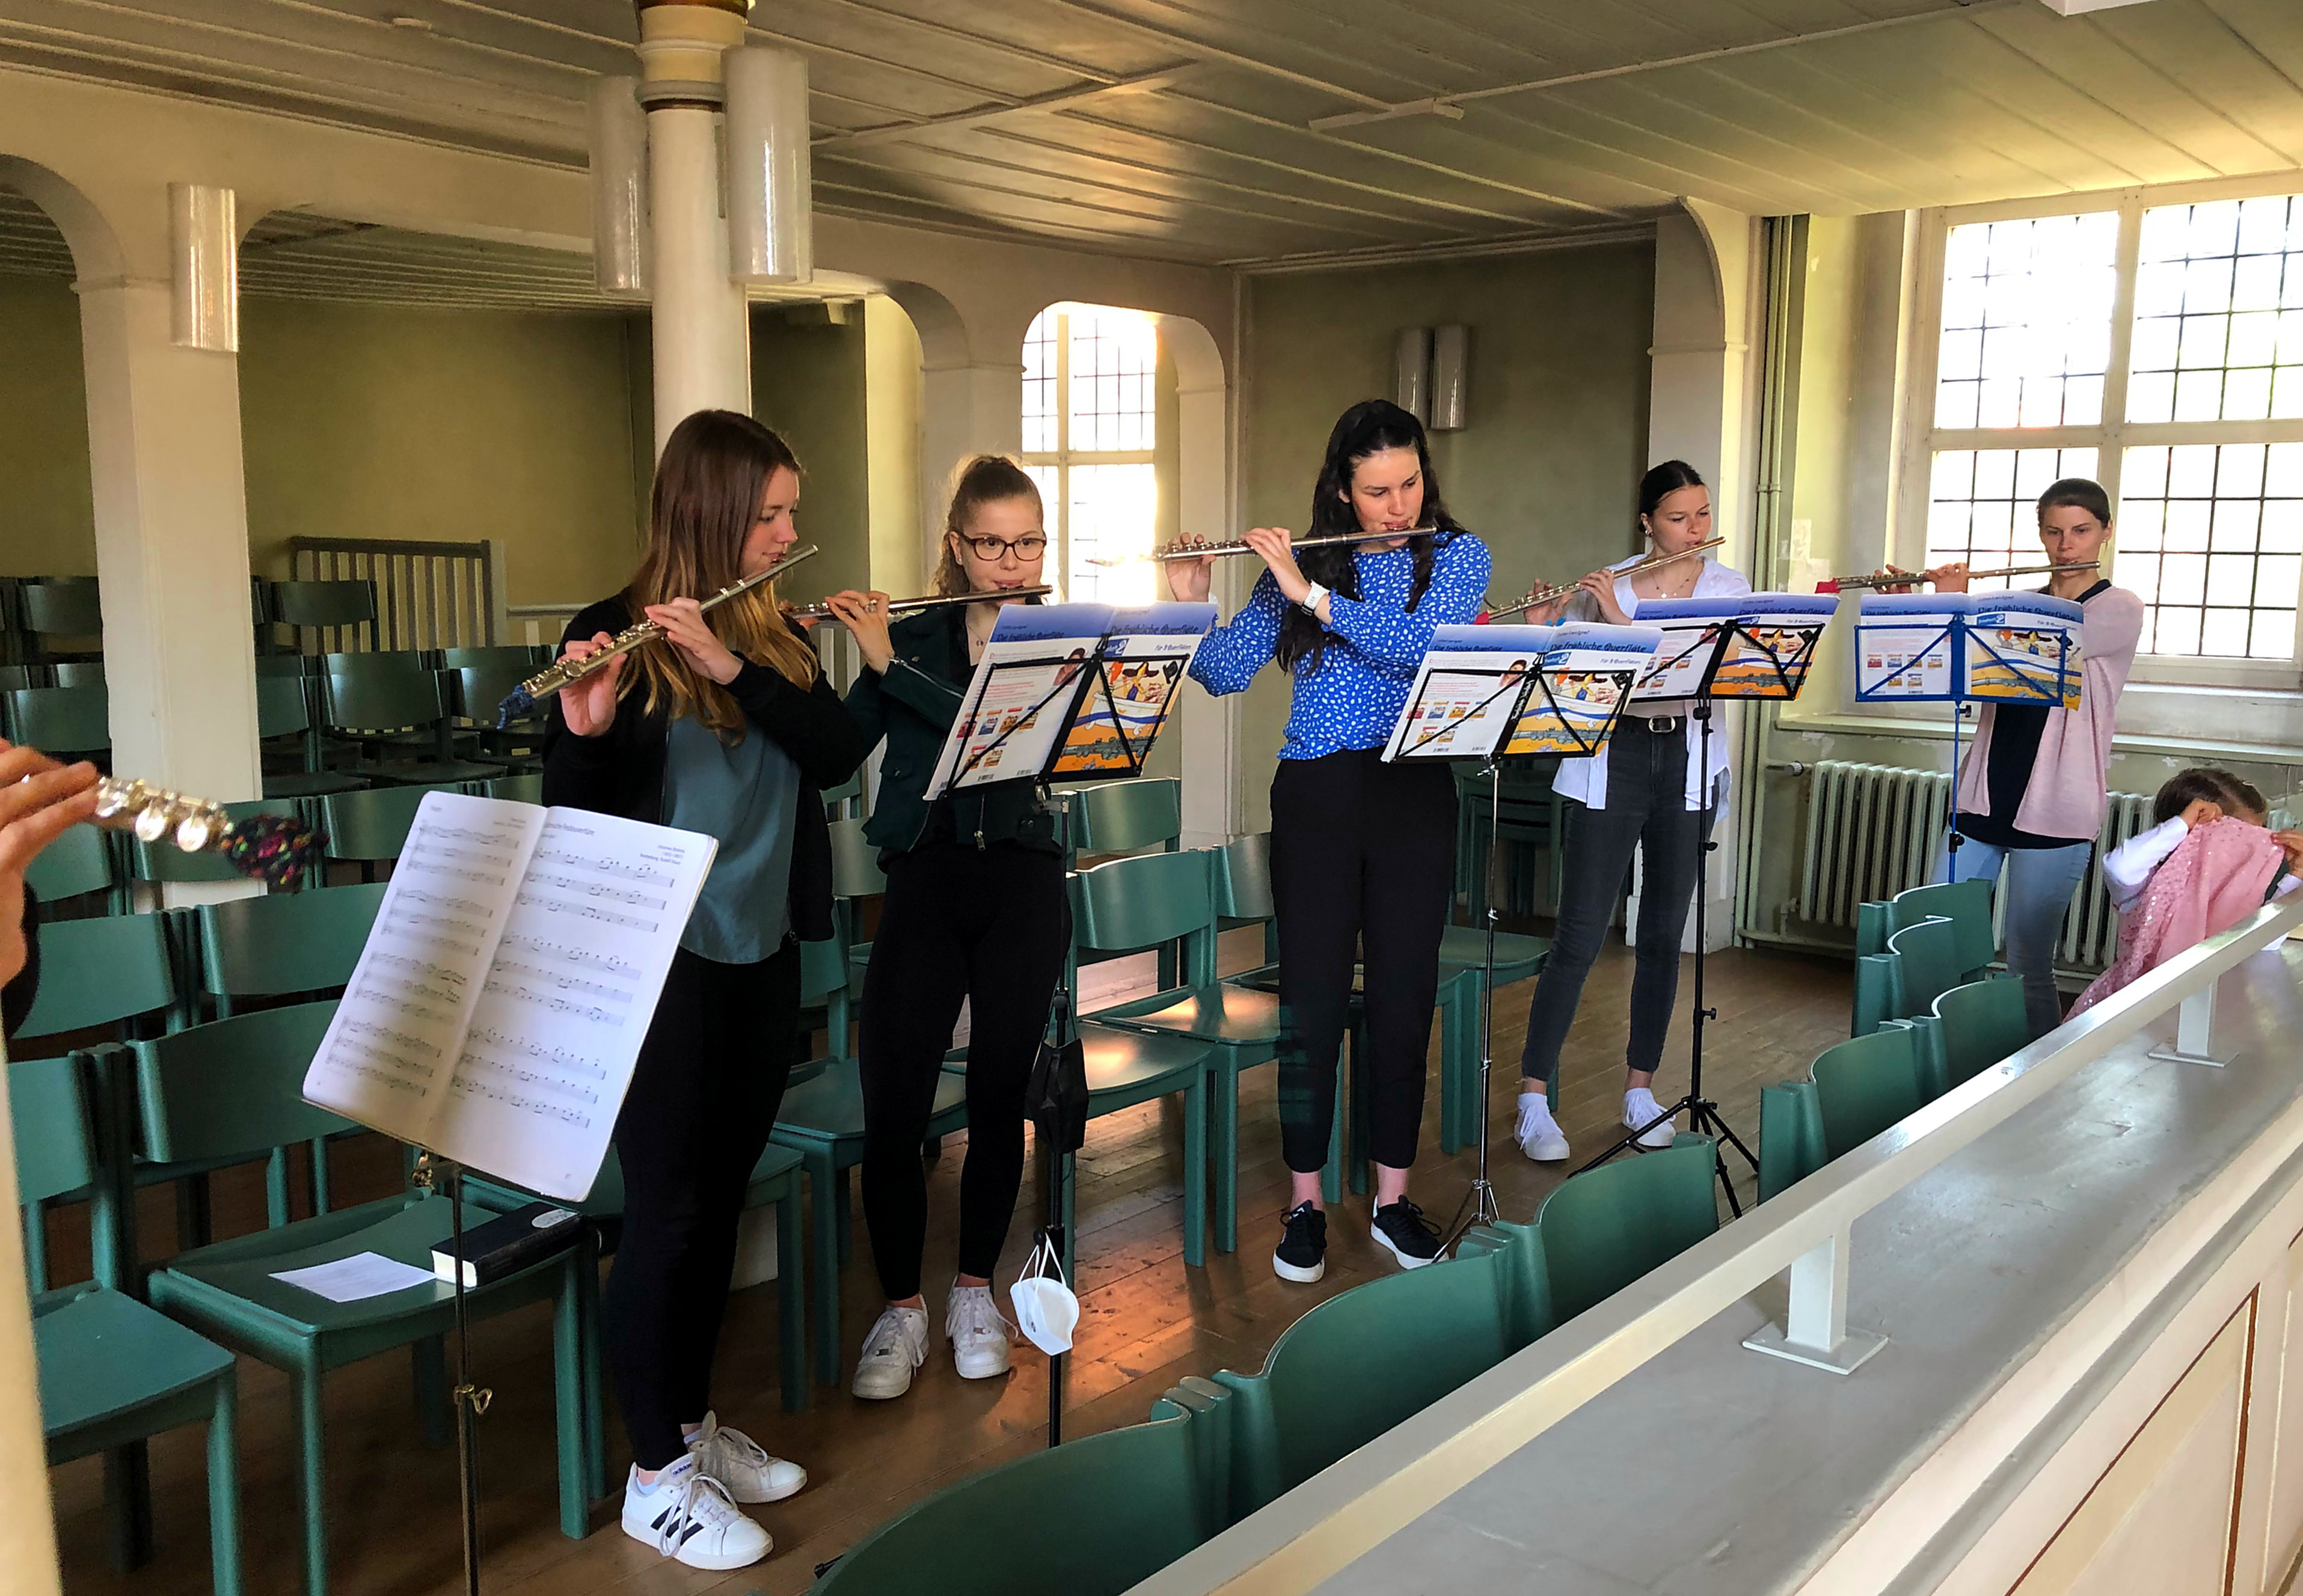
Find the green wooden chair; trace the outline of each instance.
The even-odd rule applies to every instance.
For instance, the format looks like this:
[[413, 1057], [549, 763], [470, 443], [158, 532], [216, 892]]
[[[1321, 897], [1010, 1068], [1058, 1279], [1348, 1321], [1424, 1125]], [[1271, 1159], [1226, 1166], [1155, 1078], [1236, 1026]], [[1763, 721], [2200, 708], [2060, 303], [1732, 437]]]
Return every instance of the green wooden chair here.
[[1141, 778], [1054, 789], [1069, 809], [1069, 841], [1072, 858], [1135, 853], [1154, 848], [1171, 853], [1177, 849], [1182, 829], [1180, 781], [1175, 778]]
[[497, 726], [498, 710], [504, 698], [538, 669], [530, 650], [518, 645], [442, 650], [440, 676], [450, 716], [457, 724], [457, 735], [473, 736], [480, 752], [494, 758], [540, 769], [544, 715], [541, 710], [523, 721], [501, 728]]
[[97, 1281], [36, 1294], [30, 1306], [46, 1461], [51, 1467], [102, 1452], [106, 1457], [106, 1502], [114, 1565], [125, 1572], [148, 1557], [150, 1531], [148, 1492], [140, 1442], [151, 1436], [197, 1422], [207, 1425], [207, 1466], [214, 1588], [218, 1596], [237, 1596], [240, 1589], [235, 1365], [231, 1353], [122, 1291], [133, 1256], [119, 1165], [120, 1139], [92, 1116], [81, 1059], [69, 1055], [5, 1065], [20, 1203], [30, 1205], [81, 1191], [92, 1193], [90, 1239]]
[[107, 690], [102, 686], [46, 686], [6, 693], [6, 722], [10, 740], [63, 758], [105, 755], [111, 749]]
[[330, 641], [341, 645], [345, 639], [342, 628], [359, 627], [372, 650], [377, 643], [377, 608], [375, 583], [364, 580], [297, 580], [270, 584], [266, 611], [270, 620], [294, 628], [293, 649], [302, 653], [305, 630], [337, 629]]
[[[176, 1255], [149, 1276], [147, 1289], [156, 1306], [217, 1341], [287, 1373], [297, 1424], [306, 1596], [325, 1596], [327, 1557], [324, 1377], [327, 1372], [400, 1347], [414, 1348], [422, 1415], [444, 1441], [443, 1386], [433, 1390], [442, 1338], [452, 1326], [452, 1288], [436, 1279], [359, 1302], [335, 1303], [274, 1277], [275, 1273], [372, 1252], [430, 1272], [432, 1248], [450, 1237], [452, 1222], [447, 1200], [416, 1190]], [[325, 1002], [240, 1015], [132, 1046], [145, 1147], [164, 1161], [244, 1156], [347, 1129], [347, 1121], [302, 1101], [302, 1079], [336, 1005]], [[577, 1320], [578, 1253], [572, 1251], [469, 1294], [470, 1311], [484, 1318], [540, 1300], [554, 1304], [553, 1339], [561, 1528], [572, 1539], [586, 1533], [580, 1332]], [[490, 1213], [468, 1203], [467, 1225], [485, 1222]]]
[[1852, 969], [1851, 1035], [1858, 1037], [1872, 1034], [1888, 1023], [1908, 1016], [1910, 1006], [1905, 997], [1902, 962], [1899, 954], [1884, 952], [1857, 956]]
[[1497, 1222], [1472, 1227], [1458, 1243], [1455, 1256], [1461, 1259], [1486, 1255], [1493, 1256], [1508, 1338], [1508, 1351], [1517, 1351], [1548, 1333], [1558, 1323], [1552, 1301], [1549, 1274], [1541, 1232], [1536, 1224]]
[[74, 900], [102, 893], [101, 911], [107, 913], [124, 913], [129, 907], [127, 884], [116, 843], [119, 835], [93, 826], [74, 826], [55, 838], [25, 869], [25, 883], [38, 901], [43, 922], [54, 918], [53, 909]]
[[1612, 1162], [1573, 1176], [1551, 1192], [1538, 1212], [1552, 1307], [1558, 1323], [1565, 1323], [1717, 1230], [1717, 1201], [1712, 1186], [1717, 1151], [1711, 1138], [1682, 1133], [1671, 1147]]
[[317, 802], [320, 825], [326, 836], [327, 858], [360, 863], [364, 874], [372, 878], [375, 865], [398, 859], [425, 794], [433, 791], [463, 792], [464, 785], [459, 782], [443, 782], [431, 785], [402, 785], [325, 795]]
[[[197, 906], [193, 911], [198, 993], [211, 1003], [216, 1016], [223, 1019], [242, 1011], [249, 1000], [335, 996], [350, 980], [388, 887], [378, 884], [337, 887], [328, 891], [244, 898]], [[310, 1144], [312, 1205], [316, 1214], [329, 1213], [332, 1198], [327, 1139]]]
[[873, 1531], [825, 1570], [810, 1588], [813, 1596], [887, 1596], [890, 1592], [933, 1590], [941, 1596], [1118, 1596], [1207, 1540], [1217, 1529], [1208, 1491], [1196, 1466], [1191, 1424], [1174, 1418], [1083, 1437], [964, 1479], [920, 1502]]
[[1933, 1013], [1940, 1024], [1947, 1084], [1956, 1086], [2020, 1051], [2033, 1040], [2024, 1009], [2020, 979], [2004, 975], [1956, 987], [1936, 998]]
[[1903, 1019], [1929, 1012], [1936, 998], [1965, 980], [1960, 935], [1951, 921], [1929, 918], [1895, 931], [1889, 937], [1889, 953], [1899, 960], [1902, 1012], [1888, 1018]]
[[54, 640], [100, 638], [103, 629], [99, 584], [95, 577], [52, 577], [25, 582], [19, 592], [25, 629], [34, 635], [40, 652], [54, 659]]
[[[476, 1175], [464, 1178], [466, 1200], [497, 1213], [510, 1212], [537, 1201], [549, 1201], [584, 1215], [588, 1221], [577, 1274], [578, 1314], [583, 1364], [582, 1391], [586, 1495], [595, 1501], [607, 1494], [602, 1334], [599, 1328], [599, 1259], [612, 1253], [620, 1239], [624, 1189], [620, 1163], [612, 1145], [588, 1196], [578, 1201], [553, 1198]], [[777, 1229], [779, 1359], [782, 1407], [787, 1413], [804, 1410], [809, 1385], [801, 1206], [803, 1158], [791, 1148], [771, 1144], [755, 1164], [744, 1204], [747, 1212], [773, 1206]]]
[[[302, 768], [266, 769], [261, 777], [266, 800], [290, 800], [363, 789], [371, 784], [366, 777], [324, 768], [318, 727], [311, 713], [311, 696], [316, 687], [301, 670], [303, 656], [259, 657], [257, 685], [259, 743], [283, 744], [294, 738], [294, 756]], [[272, 673], [265, 669], [267, 659], [272, 661]]]
[[53, 685], [64, 687], [103, 686], [107, 684], [104, 660], [97, 659], [83, 660], [60, 660], [50, 668]]
[[479, 784], [481, 795], [494, 799], [540, 805], [544, 802], [544, 779], [541, 771], [528, 771], [489, 779]]
[[[503, 764], [460, 759], [439, 678], [412, 653], [333, 654], [325, 658], [326, 671], [317, 678], [321, 692], [320, 726], [326, 735], [359, 750], [351, 771], [379, 781], [416, 785], [474, 782], [506, 774]], [[387, 752], [407, 757], [384, 759]]]
[[1931, 1097], [1919, 1031], [1901, 1024], [1835, 1045], [1816, 1057], [1808, 1079], [1762, 1090], [1760, 1195], [1762, 1202], [1915, 1113]]
[[833, 878], [835, 935], [848, 950], [851, 985], [859, 990], [869, 963], [871, 943], [861, 940], [860, 900], [884, 893], [887, 880], [878, 863], [877, 850], [864, 836], [862, 818], [841, 818], [830, 821]]
[[1071, 986], [1076, 992], [1076, 962], [1091, 955], [1118, 957], [1181, 944], [1180, 983], [1084, 1016], [1109, 1027], [1188, 1039], [1206, 1046], [1213, 1142], [1210, 1151], [1214, 1183], [1213, 1217], [1218, 1251], [1236, 1251], [1237, 1222], [1238, 1076], [1242, 1071], [1273, 1061], [1281, 1029], [1277, 994], [1253, 991], [1218, 979], [1215, 957], [1214, 856], [1211, 850], [1118, 859], [1072, 875], [1073, 938]]
[[1219, 1372], [1211, 1378], [1232, 1394], [1228, 1515], [1231, 1523], [1246, 1516], [1496, 1365], [1514, 1349], [1496, 1254], [1481, 1253], [1413, 1272], [1379, 1277], [1334, 1297], [1309, 1311], [1280, 1337], [1257, 1375]]

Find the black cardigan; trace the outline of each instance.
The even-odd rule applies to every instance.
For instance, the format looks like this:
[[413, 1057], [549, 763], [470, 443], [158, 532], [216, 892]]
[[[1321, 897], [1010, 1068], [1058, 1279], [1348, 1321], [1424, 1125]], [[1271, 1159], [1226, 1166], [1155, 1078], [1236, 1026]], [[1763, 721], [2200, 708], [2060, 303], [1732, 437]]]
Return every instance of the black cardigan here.
[[[637, 696], [624, 696], [606, 733], [587, 738], [569, 733], [555, 693], [548, 708], [544, 736], [544, 802], [654, 823], [662, 820], [669, 724], [663, 710], [645, 710]], [[861, 730], [822, 676], [803, 691], [777, 671], [747, 659], [728, 688], [754, 728], [770, 736], [798, 766], [805, 785], [818, 791], [838, 786], [852, 776], [870, 751]], [[833, 935], [831, 847], [822, 803], [811, 801], [800, 803], [791, 864], [789, 906], [793, 929], [802, 940], [822, 940]], [[632, 623], [632, 614], [620, 594], [590, 606], [572, 620], [561, 642], [617, 633]]]

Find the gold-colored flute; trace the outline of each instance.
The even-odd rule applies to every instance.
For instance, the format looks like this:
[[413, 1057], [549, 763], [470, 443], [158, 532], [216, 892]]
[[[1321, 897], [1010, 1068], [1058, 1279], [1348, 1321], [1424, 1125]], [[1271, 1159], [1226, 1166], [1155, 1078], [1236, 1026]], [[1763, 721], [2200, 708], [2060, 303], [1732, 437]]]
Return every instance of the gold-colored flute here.
[[[1652, 556], [1614, 573], [1620, 579], [1637, 576], [1684, 559], [1699, 555], [1725, 542], [1725, 536], [1714, 538], [1675, 553]], [[1540, 590], [1510, 606], [1488, 612], [1488, 621], [1494, 623], [1574, 593], [1581, 585], [1580, 578], [1577, 582]]]
[[[909, 613], [942, 607], [979, 602], [997, 602], [1013, 599], [1044, 596], [1056, 591], [1050, 585], [1032, 585], [1011, 589], [946, 595], [932, 595], [890, 601], [887, 609], [890, 615]], [[835, 618], [827, 602], [821, 601], [793, 608], [783, 612], [797, 619]]]
[[[519, 684], [499, 705], [499, 727], [532, 713], [549, 695], [604, 668], [610, 661], [663, 635], [663, 628], [645, 618], [616, 634], [610, 643], [583, 659], [562, 659]], [[721, 590], [699, 602], [699, 610], [706, 611], [778, 577], [796, 565], [821, 552], [814, 544], [797, 546], [765, 570]]]
[[[1933, 580], [1925, 571], [1898, 573], [1891, 571], [1885, 574], [1832, 578], [1828, 584], [1818, 585], [1818, 592], [1917, 585]], [[2002, 578], [2032, 574], [2055, 574], [2098, 570], [2099, 561], [2031, 565], [1967, 572], [1970, 580]]]
[[[1212, 556], [1219, 557], [1253, 552], [1252, 546], [1243, 539], [1195, 545], [1178, 543], [1163, 546], [1147, 554], [1105, 559], [1090, 559], [1088, 563], [1102, 566], [1115, 566], [1152, 560], [1162, 562]], [[1291, 550], [1431, 535], [1443, 529], [1429, 525], [1392, 533], [1359, 533], [1307, 537], [1290, 541]]]

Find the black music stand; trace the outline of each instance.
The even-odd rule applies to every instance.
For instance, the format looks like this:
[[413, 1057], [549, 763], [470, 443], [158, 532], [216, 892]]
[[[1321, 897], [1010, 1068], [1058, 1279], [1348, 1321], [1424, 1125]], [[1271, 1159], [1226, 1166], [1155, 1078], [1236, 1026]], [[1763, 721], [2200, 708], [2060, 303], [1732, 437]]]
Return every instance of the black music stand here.
[[[1768, 641], [1758, 634], [1771, 625], [1764, 615], [1747, 612], [1726, 617], [1664, 663], [1697, 666], [1691, 693], [1675, 691], [1673, 696], [1692, 699], [1688, 718], [1699, 728], [1699, 768], [1703, 773], [1702, 838], [1694, 911], [1695, 938], [1689, 1087], [1686, 1093], [1646, 1123], [1631, 1129], [1615, 1144], [1578, 1168], [1580, 1174], [1632, 1147], [1656, 1125], [1670, 1123], [1685, 1111], [1691, 1132], [1714, 1138], [1715, 1172], [1734, 1215], [1742, 1214], [1720, 1146], [1732, 1146], [1757, 1174], [1758, 1158], [1701, 1089], [1706, 1025], [1718, 1015], [1705, 1001], [1709, 860], [1719, 845], [1714, 837], [1718, 791], [1708, 769], [1717, 698], [1790, 701], [1801, 691], [1834, 602], [1818, 611], [1808, 605], [1789, 613], [1816, 616], [1811, 625], [1776, 619]], [[1756, 660], [1734, 660], [1740, 642], [1757, 651]], [[1782, 644], [1783, 632], [1799, 633], [1788, 652]], [[1723, 683], [1722, 672], [1731, 668], [1738, 674]]]
[[[1480, 1052], [1474, 1121], [1475, 1175], [1443, 1238], [1440, 1250], [1447, 1253], [1473, 1227], [1502, 1219], [1490, 1176], [1489, 1122], [1493, 1058], [1492, 1029], [1498, 911], [1496, 877], [1500, 853], [1500, 773], [1506, 757], [1590, 757], [1600, 752], [1620, 717], [1636, 673], [1631, 669], [1588, 668], [1574, 673], [1588, 685], [1605, 676], [1615, 685], [1605, 709], [1594, 717], [1591, 696], [1568, 693], [1581, 712], [1570, 713], [1554, 683], [1566, 670], [1546, 668], [1540, 643], [1496, 649], [1490, 644], [1506, 628], [1445, 628], [1436, 635], [1385, 756], [1393, 760], [1479, 759], [1490, 789], [1489, 836], [1486, 863]], [[1516, 659], [1510, 666], [1448, 664], [1443, 676], [1459, 693], [1468, 680], [1490, 679], [1496, 684], [1452, 716], [1433, 689], [1444, 674], [1431, 663], [1435, 657], [1460, 654], [1475, 646], [1463, 632], [1487, 633], [1476, 644], [1480, 652]], [[1481, 724], [1483, 735], [1453, 747], [1459, 728]], [[1488, 735], [1487, 718], [1505, 704]]]

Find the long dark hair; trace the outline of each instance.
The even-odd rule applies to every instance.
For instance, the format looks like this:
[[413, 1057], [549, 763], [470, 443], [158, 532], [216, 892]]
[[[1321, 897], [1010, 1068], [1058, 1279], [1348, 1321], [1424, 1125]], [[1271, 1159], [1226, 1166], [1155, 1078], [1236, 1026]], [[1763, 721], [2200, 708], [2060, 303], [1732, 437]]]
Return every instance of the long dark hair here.
[[[688, 416], [673, 429], [657, 465], [652, 491], [648, 550], [623, 595], [631, 612], [681, 596], [705, 598], [741, 579], [741, 554], [769, 481], [778, 470], [800, 471], [799, 463], [780, 436], [746, 414], [704, 409]], [[637, 692], [648, 710], [662, 705], [671, 716], [692, 715], [731, 742], [741, 737], [746, 718], [729, 691], [691, 669], [676, 649], [663, 647], [638, 650], [628, 659], [619, 695]], [[817, 671], [816, 655], [780, 617], [772, 581], [714, 609], [705, 623], [731, 651], [777, 670], [797, 686], [810, 685]]]
[[[1418, 457], [1422, 491], [1421, 524], [1444, 528], [1436, 537], [1411, 540], [1413, 564], [1407, 609], [1415, 609], [1430, 583], [1438, 549], [1459, 530], [1445, 508], [1432, 465], [1424, 428], [1413, 414], [1388, 400], [1369, 399], [1346, 409], [1331, 432], [1314, 491], [1309, 536], [1324, 537], [1362, 533], [1349, 495], [1356, 464], [1382, 449], [1413, 448]], [[1307, 610], [1290, 605], [1282, 623], [1274, 654], [1280, 668], [1292, 672], [1300, 659], [1315, 670], [1320, 666], [1330, 634]], [[1307, 579], [1349, 599], [1361, 598], [1354, 543], [1339, 543], [1303, 551], [1297, 563]]]

